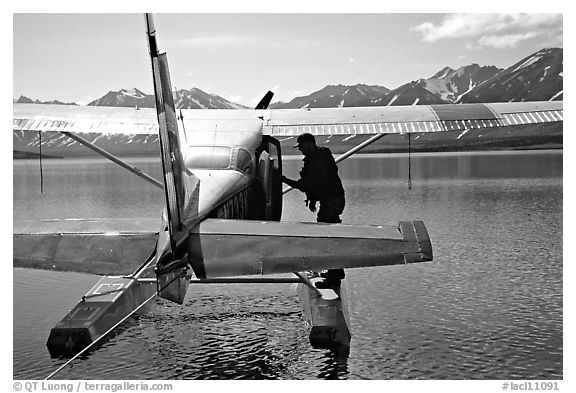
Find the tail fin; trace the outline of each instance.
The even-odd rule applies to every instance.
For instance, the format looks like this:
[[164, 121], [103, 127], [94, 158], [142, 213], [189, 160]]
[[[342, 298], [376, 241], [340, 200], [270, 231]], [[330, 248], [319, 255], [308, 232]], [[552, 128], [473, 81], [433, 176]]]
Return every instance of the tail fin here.
[[166, 204], [167, 220], [168, 231], [160, 233], [158, 240], [156, 262], [157, 290], [160, 297], [182, 304], [187, 290], [191, 273], [189, 269], [189, 257], [186, 245], [189, 237], [188, 227], [192, 227], [196, 223], [198, 208], [199, 180], [184, 165], [177, 122], [177, 117], [174, 104], [166, 54], [159, 54], [156, 40], [155, 29], [151, 15], [146, 14], [146, 27], [152, 67], [159, 132]]
[[180, 141], [177, 122], [177, 117], [173, 100], [166, 53], [159, 54], [157, 44], [154, 24], [151, 15], [146, 14], [146, 24], [148, 41], [152, 65], [157, 114], [159, 126], [159, 131], [168, 221], [168, 227], [172, 252], [175, 253], [188, 234], [184, 225], [189, 217], [193, 216], [194, 210], [197, 210], [197, 195], [198, 179], [185, 168], [180, 146]]

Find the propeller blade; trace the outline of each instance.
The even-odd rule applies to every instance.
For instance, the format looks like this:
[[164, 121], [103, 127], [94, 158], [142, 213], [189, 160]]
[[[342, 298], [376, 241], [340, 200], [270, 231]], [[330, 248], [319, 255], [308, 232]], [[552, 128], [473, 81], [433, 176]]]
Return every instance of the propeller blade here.
[[268, 91], [261, 100], [256, 106], [255, 108], [256, 110], [263, 109], [267, 109], [271, 101], [274, 94], [272, 91]]

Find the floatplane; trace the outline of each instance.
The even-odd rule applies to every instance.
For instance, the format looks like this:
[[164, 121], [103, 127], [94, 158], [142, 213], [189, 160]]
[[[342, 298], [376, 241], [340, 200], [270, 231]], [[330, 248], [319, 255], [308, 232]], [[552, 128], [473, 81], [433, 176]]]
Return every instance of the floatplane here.
[[[166, 54], [159, 52], [152, 16], [145, 15], [146, 34], [152, 66], [156, 109], [13, 104], [13, 132], [59, 132], [90, 148], [162, 189], [166, 198], [160, 228], [156, 219], [90, 219], [14, 222], [13, 247], [15, 265], [60, 270], [86, 271], [86, 264], [99, 271], [102, 278], [50, 332], [47, 344], [50, 353], [59, 356], [71, 356], [87, 350], [156, 296], [182, 305], [190, 283], [274, 283], [295, 282], [305, 318], [310, 327], [309, 340], [317, 348], [348, 347], [351, 338], [344, 286], [339, 289], [317, 289], [314, 284], [319, 272], [327, 269], [368, 267], [433, 261], [432, 245], [424, 223], [420, 220], [402, 221], [395, 225], [357, 225], [289, 222], [281, 221], [283, 194], [290, 190], [282, 188], [282, 155], [278, 137], [293, 137], [305, 132], [320, 136], [370, 136], [336, 160], [341, 161], [387, 134], [444, 132], [563, 121], [562, 102], [543, 102], [308, 109], [267, 109], [273, 95], [269, 91], [254, 110], [180, 110], [178, 114], [174, 104]], [[103, 134], [159, 135], [163, 180], [159, 181], [90, 142], [86, 137]], [[286, 272], [295, 275], [286, 279]]]

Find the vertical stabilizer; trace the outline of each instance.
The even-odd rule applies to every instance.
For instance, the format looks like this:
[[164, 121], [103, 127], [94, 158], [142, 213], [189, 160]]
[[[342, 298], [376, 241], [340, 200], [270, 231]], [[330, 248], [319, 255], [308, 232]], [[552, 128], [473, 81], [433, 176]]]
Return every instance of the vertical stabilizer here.
[[166, 203], [167, 223], [167, 232], [159, 236], [156, 258], [157, 290], [160, 296], [169, 300], [182, 303], [187, 290], [191, 272], [189, 268], [186, 244], [189, 234], [187, 227], [194, 225], [198, 210], [199, 181], [184, 165], [177, 122], [177, 117], [174, 104], [166, 54], [159, 54], [156, 39], [156, 33], [151, 14], [146, 14], [146, 27], [152, 67], [159, 133]]
[[181, 148], [175, 108], [173, 98], [166, 54], [159, 54], [156, 39], [155, 29], [151, 15], [146, 14], [147, 37], [149, 45], [154, 83], [154, 88], [159, 129], [160, 144], [168, 220], [168, 226], [172, 251], [176, 252], [178, 247], [187, 235], [187, 231], [184, 226], [189, 218], [193, 217], [197, 211], [197, 197], [198, 179], [185, 168]]

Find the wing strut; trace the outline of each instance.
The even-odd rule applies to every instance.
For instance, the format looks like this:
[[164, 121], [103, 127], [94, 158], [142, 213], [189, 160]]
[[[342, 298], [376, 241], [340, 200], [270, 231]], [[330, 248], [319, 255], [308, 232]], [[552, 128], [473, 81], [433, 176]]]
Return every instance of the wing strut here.
[[[359, 144], [353, 148], [344, 153], [335, 159], [336, 164], [340, 162], [376, 141], [382, 137], [387, 134], [376, 134], [371, 137], [365, 141]], [[293, 189], [293, 187], [289, 186], [285, 188], [281, 191], [285, 194]]]

